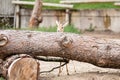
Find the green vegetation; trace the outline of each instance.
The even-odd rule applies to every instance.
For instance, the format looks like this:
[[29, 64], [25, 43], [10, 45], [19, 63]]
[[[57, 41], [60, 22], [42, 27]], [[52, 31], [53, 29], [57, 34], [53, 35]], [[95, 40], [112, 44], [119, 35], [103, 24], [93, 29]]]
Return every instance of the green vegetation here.
[[56, 32], [57, 27], [53, 27], [51, 26], [49, 27], [38, 27], [40, 28], [34, 30], [38, 31], [49, 32]]
[[6, 80], [2, 77], [0, 77], [0, 80]]
[[[72, 25], [69, 25], [64, 28], [64, 32], [67, 32], [80, 34], [81, 32], [76, 28]], [[57, 26], [53, 26], [55, 27], [51, 27], [45, 28], [47, 27], [40, 27], [39, 29], [35, 29], [38, 31], [49, 32], [56, 32], [57, 30]]]
[[43, 2], [47, 2], [54, 3], [59, 3], [61, 1], [59, 0], [43, 0]]
[[[82, 32], [76, 28], [72, 25], [68, 25], [64, 28], [64, 32], [75, 33], [80, 34]], [[52, 26], [50, 27], [41, 27], [37, 29], [34, 30], [36, 31], [49, 32], [56, 32], [57, 30], [57, 26], [53, 26], [55, 27]], [[27, 28], [23, 28], [20, 30], [29, 30]]]
[[14, 27], [13, 26], [13, 24], [11, 24], [11, 19], [8, 17], [1, 17], [0, 20], [0, 29], [6, 29]]
[[113, 8], [117, 8], [115, 9], [120, 8], [120, 6], [115, 6], [114, 3], [108, 2], [110, 3], [84, 3], [78, 4], [74, 4], [74, 9], [102, 9]]
[[82, 32], [73, 26], [75, 25], [69, 25], [65, 27], [64, 32], [70, 32], [80, 34]]
[[[54, 3], [59, 3], [61, 1], [59, 0], [43, 0], [43, 2]], [[56, 7], [48, 6], [44, 6], [43, 9], [62, 9], [64, 8]], [[21, 7], [26, 8], [33, 8], [33, 6], [31, 5], [26, 5], [25, 7], [25, 5]], [[23, 1], [36, 1], [34, 0], [20, 0]]]
[[[101, 9], [112, 8], [116, 8], [114, 9], [120, 8], [120, 6], [115, 6], [113, 2], [106, 2], [108, 3], [102, 2], [104, 3], [85, 3], [73, 4], [74, 6], [73, 10], [74, 9]], [[43, 2], [57, 3], [61, 2], [59, 1], [61, 0], [43, 0]], [[54, 7], [49, 7], [45, 6], [45, 7], [42, 8], [45, 9], [62, 9], [64, 8]], [[23, 1], [36, 1], [34, 0], [20, 0]], [[34, 7], [32, 6], [25, 6], [28, 8]]]

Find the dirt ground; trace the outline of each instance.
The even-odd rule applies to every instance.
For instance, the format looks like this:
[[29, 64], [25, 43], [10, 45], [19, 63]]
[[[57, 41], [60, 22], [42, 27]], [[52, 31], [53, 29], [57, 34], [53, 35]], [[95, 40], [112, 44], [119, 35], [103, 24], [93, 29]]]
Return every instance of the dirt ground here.
[[[66, 70], [66, 66], [62, 67], [62, 73], [61, 73], [59, 77], [58, 75], [59, 69], [57, 69], [49, 73], [44, 73], [40, 74], [40, 80], [120, 80], [120, 69], [116, 69], [102, 68], [94, 66], [94, 65], [82, 62], [72, 61], [70, 61], [70, 62], [68, 65], [69, 74], [71, 75], [67, 75]], [[110, 31], [99, 31], [101, 32], [95, 31], [97, 32], [85, 32], [81, 35], [93, 36], [94, 37], [107, 38], [116, 39], [120, 39], [120, 33], [114, 33]], [[45, 62], [41, 61], [40, 64], [41, 62], [40, 66], [41, 70], [40, 68], [41, 71], [45, 71], [49, 70], [54, 67], [58, 66], [61, 64], [58, 62]]]

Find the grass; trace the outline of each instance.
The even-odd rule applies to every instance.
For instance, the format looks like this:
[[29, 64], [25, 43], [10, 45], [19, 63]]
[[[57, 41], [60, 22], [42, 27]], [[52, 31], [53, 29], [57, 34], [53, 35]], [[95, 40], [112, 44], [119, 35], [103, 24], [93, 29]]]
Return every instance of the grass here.
[[43, 0], [43, 2], [47, 2], [54, 3], [59, 3], [61, 1], [59, 0]]
[[0, 77], [0, 80], [6, 80], [2, 77]]
[[[81, 32], [76, 28], [72, 25], [69, 25], [64, 28], [64, 32], [75, 33], [80, 34]], [[57, 27], [55, 26], [56, 27], [51, 27], [45, 28], [47, 27], [41, 27], [38, 29], [37, 30], [37, 31], [50, 32], [56, 32], [57, 31]]]
[[[48, 6], [44, 6], [43, 9], [62, 9], [64, 8], [56, 7]], [[43, 0], [43, 2], [54, 3], [59, 3], [60, 0]], [[28, 5], [24, 6], [21, 7], [25, 8], [33, 8], [33, 6], [31, 5]], [[20, 0], [23, 1], [36, 1], [34, 0]]]
[[120, 6], [115, 6], [114, 3], [110, 2], [106, 3], [84, 3], [78, 4], [74, 4], [74, 9], [109, 9], [114, 8], [115, 9], [120, 8]]
[[[73, 33], [80, 34], [82, 32], [76, 28], [72, 25], [68, 25], [64, 28], [64, 32]], [[50, 27], [41, 27], [37, 29], [34, 30], [36, 31], [49, 32], [56, 32], [57, 30], [57, 26], [53, 26], [55, 27], [52, 26]], [[20, 30], [27, 30], [29, 29], [23, 28]]]
[[[115, 6], [113, 2], [105, 2], [107, 3], [103, 2], [101, 3], [86, 3], [72, 4], [74, 5], [73, 9], [107, 9], [112, 8], [116, 9], [120, 8], [120, 6]], [[61, 2], [59, 1], [61, 0], [43, 0], [43, 2], [57, 3]], [[44, 6], [43, 9], [62, 9], [64, 8], [56, 7], [52, 7], [48, 6], [50, 7]], [[25, 6], [23, 7], [31, 8], [34, 6]], [[34, 0], [20, 0], [23, 1], [36, 1]]]
[[68, 32], [80, 34], [82, 32], [73, 26], [75, 25], [69, 25], [65, 27], [64, 32]]

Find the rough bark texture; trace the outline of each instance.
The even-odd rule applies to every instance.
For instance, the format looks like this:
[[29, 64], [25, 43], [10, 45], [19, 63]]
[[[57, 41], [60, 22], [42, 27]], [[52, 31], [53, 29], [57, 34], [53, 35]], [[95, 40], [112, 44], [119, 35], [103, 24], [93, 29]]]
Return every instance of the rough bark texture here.
[[[86, 36], [82, 36], [77, 34], [63, 33], [55, 32], [57, 33], [34, 32], [36, 31], [15, 31], [6, 30], [4, 31], [0, 31], [0, 36], [2, 35], [2, 37], [0, 37], [0, 57], [1, 59], [5, 59], [5, 57], [6, 57], [13, 54], [28, 54], [32, 56], [48, 56], [61, 57], [79, 61], [86, 62], [93, 64], [100, 67], [109, 68], [119, 68], [120, 70], [120, 40], [112, 39], [105, 39], [92, 37]], [[4, 46], [3, 44], [4, 42]]]
[[41, 23], [42, 22], [42, 18], [41, 14], [42, 10], [42, 0], [35, 0], [35, 4], [33, 10], [29, 23], [29, 27], [33, 29], [36, 28], [38, 28], [40, 22]]

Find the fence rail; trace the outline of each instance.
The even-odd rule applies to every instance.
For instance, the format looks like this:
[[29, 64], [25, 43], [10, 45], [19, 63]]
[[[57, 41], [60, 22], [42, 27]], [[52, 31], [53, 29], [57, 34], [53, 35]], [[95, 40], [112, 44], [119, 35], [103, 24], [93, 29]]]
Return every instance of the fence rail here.
[[[56, 7], [69, 8], [73, 8], [73, 5], [67, 4], [62, 4], [50, 3], [43, 3], [43, 6], [49, 6]], [[36, 3], [34, 2], [22, 1], [12, 1], [13, 4], [22, 5], [34, 5]]]
[[[109, 11], [104, 11], [104, 9], [102, 13], [99, 13], [99, 11], [97, 11], [99, 15], [97, 15], [95, 11], [92, 11], [93, 13], [90, 13], [90, 15], [94, 13], [96, 15], [97, 19], [96, 17], [94, 20], [94, 18], [92, 19], [91, 17], [89, 18], [85, 16], [84, 15], [89, 13], [87, 12], [89, 11], [85, 12], [81, 13], [83, 12], [81, 12], [78, 14], [75, 13], [71, 15], [71, 11], [70, 9], [74, 6], [70, 4], [64, 4], [48, 3], [43, 3], [43, 6], [47, 6], [60, 7], [64, 7], [66, 10], [66, 12], [64, 12], [64, 17], [60, 17], [58, 18], [54, 17], [54, 20], [53, 19], [49, 18], [49, 21], [48, 18], [49, 17], [47, 17], [43, 19], [48, 21], [48, 22], [48, 24], [50, 20], [53, 20], [54, 21], [52, 21], [50, 22], [55, 22], [56, 19], [61, 19], [59, 18], [69, 21], [69, 23], [74, 23], [75, 25], [76, 26], [81, 28], [82, 29], [88, 28], [91, 23], [94, 25], [96, 25], [99, 27], [97, 28], [102, 27], [102, 29], [105, 28], [101, 26], [105, 26], [103, 24], [104, 24], [103, 22], [104, 17], [106, 20], [106, 15], [109, 15], [114, 22], [111, 23], [111, 26], [108, 27], [110, 27], [115, 31], [117, 32], [120, 31], [118, 25], [117, 27], [115, 23], [114, 25], [115, 21], [116, 21], [117, 24], [116, 17], [118, 21], [120, 18], [115, 16], [114, 18], [110, 15], [112, 14], [113, 16], [114, 12], [118, 14], [119, 12], [120, 11], [116, 12], [116, 11], [117, 10], [113, 11], [113, 14], [110, 12], [111, 14], [108, 13]], [[23, 5], [33, 5], [36, 3], [34, 2], [21, 1], [17, 0], [19, 1], [12, 1], [12, 4], [15, 4], [15, 14], [14, 12], [15, 16], [14, 18], [15, 22], [14, 20], [15, 25], [13, 25], [17, 28], [20, 28], [20, 20], [21, 22], [20, 18], [21, 19], [20, 16], [22, 15], [19, 14], [21, 10], [20, 11], [20, 6]], [[112, 2], [118, 5], [120, 1], [120, 0], [81, 0], [80, 4], [81, 3], [85, 3], [98, 2]], [[104, 13], [105, 13], [104, 16], [102, 16], [103, 19], [99, 18], [97, 16], [99, 16], [99, 17]], [[45, 22], [40, 25], [46, 24], [48, 25], [46, 21], [43, 21]], [[72, 1], [74, 2], [77, 0], [69, 0], [68, 2]], [[100, 22], [101, 24], [95, 24], [98, 23], [99, 20], [101, 20]], [[77, 16], [77, 17], [73, 15], [80, 15], [79, 17]], [[50, 23], [50, 25], [52, 25], [55, 23]], [[24, 22], [24, 24], [26, 24], [25, 21], [21, 20]], [[54, 14], [57, 15], [56, 11]], [[85, 17], [81, 17], [82, 15]], [[26, 18], [21, 17], [24, 19]], [[86, 22], [89, 24], [84, 23]], [[60, 1], [62, 2], [64, 0]], [[27, 19], [29, 17], [28, 15]], [[114, 28], [112, 27], [113, 25], [114, 27]], [[109, 10], [111, 11], [113, 10]], [[48, 14], [50, 14], [49, 12]], [[28, 20], [27, 21], [28, 23]], [[77, 21], [79, 22], [76, 22]], [[86, 26], [88, 27], [85, 27]]]
[[113, 3], [115, 4], [113, 5], [120, 6], [120, 2], [115, 2], [117, 3]]

